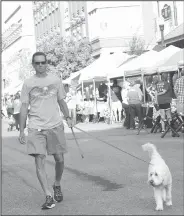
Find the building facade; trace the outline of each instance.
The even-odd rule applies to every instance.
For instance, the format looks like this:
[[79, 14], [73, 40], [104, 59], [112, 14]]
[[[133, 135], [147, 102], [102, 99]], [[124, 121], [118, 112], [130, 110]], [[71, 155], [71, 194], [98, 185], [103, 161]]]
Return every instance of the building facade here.
[[181, 48], [184, 48], [184, 2], [182, 1], [154, 1], [153, 4], [154, 8], [154, 12], [156, 19], [157, 25], [156, 23], [157, 29], [156, 36], [158, 44], [161, 44], [161, 34], [160, 30], [159, 25], [163, 25], [163, 36], [165, 46], [174, 45]]
[[7, 12], [3, 14], [2, 25], [3, 29], [2, 36], [2, 70], [3, 78], [2, 76], [3, 84], [4, 88], [8, 87], [9, 88], [15, 86], [20, 83], [19, 70], [20, 72], [20, 62], [19, 55], [23, 50], [27, 50], [31, 53], [35, 52], [36, 48], [35, 43], [34, 30], [32, 10], [32, 2], [21, 2], [15, 1], [17, 2], [2, 2], [2, 9]]
[[155, 27], [155, 18], [154, 16], [152, 2], [130, 1], [102, 1], [104, 2], [96, 1], [89, 1], [87, 4], [88, 19], [89, 31], [89, 37], [93, 47], [94, 51], [94, 56], [98, 56], [102, 53], [112, 53], [117, 51], [126, 52], [129, 50], [129, 43], [133, 36], [134, 35], [141, 38], [145, 41], [145, 48], [150, 49], [156, 44]]
[[84, 1], [34, 1], [33, 6], [34, 22], [37, 45], [38, 46], [43, 43], [46, 38], [50, 35], [55, 32], [59, 32], [62, 37], [72, 36], [74, 39], [78, 40], [84, 37], [87, 37], [87, 31], [86, 12], [85, 14], [86, 8], [86, 2]]

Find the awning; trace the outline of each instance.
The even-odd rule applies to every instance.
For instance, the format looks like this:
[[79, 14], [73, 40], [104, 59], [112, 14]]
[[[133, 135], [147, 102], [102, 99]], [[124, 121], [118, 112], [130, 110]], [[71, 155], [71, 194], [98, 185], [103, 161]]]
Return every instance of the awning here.
[[113, 73], [109, 74], [109, 78], [111, 79], [121, 77], [125, 76], [124, 75], [124, 68], [130, 64], [130, 62], [139, 57], [135, 55], [131, 55], [133, 56], [130, 56], [130, 58], [126, 60], [126, 61], [113, 71]]
[[167, 72], [176, 71], [178, 70], [179, 62], [184, 61], [184, 49], [181, 49], [168, 59], [165, 63], [161, 65], [158, 69], [159, 72]]
[[62, 80], [62, 83], [65, 84], [71, 85], [72, 81], [72, 80], [76, 80], [79, 79], [80, 73], [81, 72], [74, 72], [76, 73], [72, 73], [69, 78], [65, 79], [67, 80]]
[[141, 69], [141, 66], [149, 65], [152, 60], [156, 57], [157, 53], [156, 51], [151, 50], [137, 57], [132, 59], [126, 63], [121, 66], [122, 67], [117, 68], [116, 72], [114, 73], [116, 76], [117, 77], [121, 77], [125, 75], [127, 77], [136, 76], [141, 74], [140, 67]]
[[113, 73], [114, 70], [125, 61], [129, 58], [130, 58], [130, 55], [123, 53], [115, 53], [111, 55], [109, 54], [105, 54], [101, 56], [100, 57], [100, 58], [96, 60], [91, 64], [85, 68], [80, 71], [81, 73], [79, 80], [81, 83], [81, 81], [86, 82], [92, 82], [93, 80], [93, 79], [97, 81], [102, 81], [107, 80], [108, 75]]
[[[133, 76], [142, 74], [149, 75], [157, 73], [158, 69], [159, 66], [163, 64], [172, 56], [181, 49], [177, 47], [170, 45], [172, 46], [167, 47], [163, 50], [159, 52], [154, 53], [154, 55], [150, 55], [144, 56], [144, 54], [140, 56], [140, 60], [139, 58], [135, 59], [137, 60], [136, 65], [133, 61], [132, 63], [135, 65], [131, 65], [128, 70], [127, 68], [125, 71], [126, 76]], [[147, 53], [149, 54], [149, 52]]]

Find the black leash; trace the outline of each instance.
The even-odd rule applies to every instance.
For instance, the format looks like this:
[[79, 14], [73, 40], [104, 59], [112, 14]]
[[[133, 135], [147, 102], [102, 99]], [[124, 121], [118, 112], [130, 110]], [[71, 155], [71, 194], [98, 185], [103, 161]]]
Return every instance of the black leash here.
[[71, 126], [71, 130], [75, 140], [76, 144], [78, 147], [79, 152], [82, 158], [84, 158], [84, 155], [79, 145], [76, 137], [72, 127]]
[[73, 127], [82, 132], [88, 135], [88, 136], [92, 136], [91, 137], [96, 139], [97, 140], [102, 142], [120, 151], [131, 156], [132, 157], [133, 157], [141, 161], [150, 165], [152, 165], [152, 164], [134, 155], [132, 155], [132, 154], [125, 151], [111, 144], [106, 141], [102, 140], [98, 138], [83, 130], [75, 126], [73, 126]]

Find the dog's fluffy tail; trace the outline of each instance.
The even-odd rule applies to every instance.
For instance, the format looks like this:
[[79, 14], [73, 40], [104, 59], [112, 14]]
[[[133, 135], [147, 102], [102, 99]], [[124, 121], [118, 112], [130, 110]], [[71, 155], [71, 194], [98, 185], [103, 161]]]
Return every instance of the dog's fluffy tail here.
[[143, 151], [145, 151], [149, 152], [150, 157], [153, 153], [157, 152], [156, 146], [155, 145], [150, 143], [147, 143], [143, 145], [142, 146]]

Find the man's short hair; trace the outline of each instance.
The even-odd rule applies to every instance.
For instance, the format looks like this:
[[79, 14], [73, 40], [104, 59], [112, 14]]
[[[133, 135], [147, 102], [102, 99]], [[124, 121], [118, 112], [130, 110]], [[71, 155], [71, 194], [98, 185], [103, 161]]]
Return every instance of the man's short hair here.
[[45, 57], [45, 61], [47, 61], [46, 54], [42, 52], [35, 52], [32, 57], [32, 63], [34, 63], [34, 60], [35, 56], [44, 56]]

